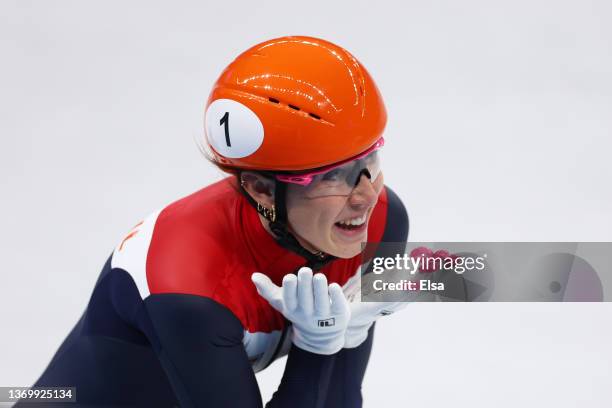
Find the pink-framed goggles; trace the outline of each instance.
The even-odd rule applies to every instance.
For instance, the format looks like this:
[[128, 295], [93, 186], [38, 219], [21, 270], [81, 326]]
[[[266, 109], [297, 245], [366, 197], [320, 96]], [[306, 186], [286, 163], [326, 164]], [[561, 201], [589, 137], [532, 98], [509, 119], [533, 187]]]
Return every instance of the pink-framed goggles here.
[[278, 174], [274, 177], [279, 181], [298, 185], [306, 189], [306, 194], [312, 196], [341, 195], [348, 195], [358, 183], [365, 169], [369, 178], [372, 183], [376, 180], [380, 172], [380, 159], [377, 152], [384, 144], [384, 138], [380, 137], [370, 148], [358, 155], [338, 163], [324, 167], [314, 171], [310, 172], [295, 174]]

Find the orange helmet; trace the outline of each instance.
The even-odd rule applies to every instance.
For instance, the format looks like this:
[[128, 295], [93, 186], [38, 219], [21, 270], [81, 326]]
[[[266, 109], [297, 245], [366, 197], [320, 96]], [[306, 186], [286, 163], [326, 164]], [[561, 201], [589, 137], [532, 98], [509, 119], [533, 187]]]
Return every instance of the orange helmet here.
[[206, 141], [214, 161], [223, 167], [258, 170], [296, 171], [313, 169], [342, 161], [357, 155], [371, 147], [381, 136], [386, 124], [386, 110], [381, 96], [372, 78], [363, 66], [346, 50], [327, 41], [311, 37], [291, 36], [267, 41], [252, 47], [240, 55], [223, 71], [212, 90], [207, 103], [205, 118]]

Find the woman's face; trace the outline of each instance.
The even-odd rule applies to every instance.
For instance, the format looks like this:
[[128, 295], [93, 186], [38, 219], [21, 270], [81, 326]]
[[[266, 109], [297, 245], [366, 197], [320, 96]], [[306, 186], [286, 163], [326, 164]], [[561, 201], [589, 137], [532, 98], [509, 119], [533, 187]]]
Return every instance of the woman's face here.
[[371, 214], [384, 185], [383, 176], [381, 172], [373, 183], [363, 174], [358, 184], [348, 196], [342, 195], [333, 195], [314, 198], [310, 197], [305, 193], [305, 189], [299, 185], [289, 184], [287, 192], [287, 212], [289, 227], [302, 246], [312, 251], [322, 251], [340, 258], [350, 258], [359, 254], [362, 250], [361, 243], [367, 241], [367, 229]]

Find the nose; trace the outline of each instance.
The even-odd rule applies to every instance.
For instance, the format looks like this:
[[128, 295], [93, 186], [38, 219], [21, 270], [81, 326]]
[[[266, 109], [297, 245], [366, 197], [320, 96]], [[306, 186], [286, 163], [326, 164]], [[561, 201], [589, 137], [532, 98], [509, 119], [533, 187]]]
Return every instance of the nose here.
[[368, 207], [374, 205], [378, 198], [378, 194], [373, 184], [366, 174], [362, 173], [360, 177], [358, 182], [349, 196], [349, 202], [352, 206], [360, 208], [361, 207]]

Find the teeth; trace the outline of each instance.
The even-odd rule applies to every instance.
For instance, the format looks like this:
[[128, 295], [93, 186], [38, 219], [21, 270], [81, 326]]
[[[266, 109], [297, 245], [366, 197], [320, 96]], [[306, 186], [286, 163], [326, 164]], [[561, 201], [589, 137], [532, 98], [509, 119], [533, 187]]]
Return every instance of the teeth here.
[[338, 223], [345, 225], [349, 225], [358, 226], [364, 223], [366, 219], [366, 214], [363, 215], [363, 216], [346, 220], [341, 221]]

